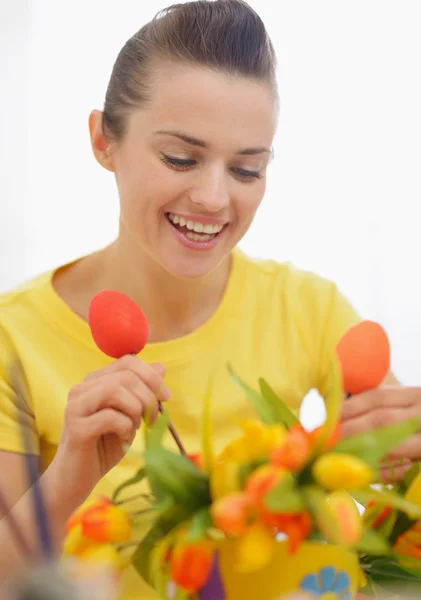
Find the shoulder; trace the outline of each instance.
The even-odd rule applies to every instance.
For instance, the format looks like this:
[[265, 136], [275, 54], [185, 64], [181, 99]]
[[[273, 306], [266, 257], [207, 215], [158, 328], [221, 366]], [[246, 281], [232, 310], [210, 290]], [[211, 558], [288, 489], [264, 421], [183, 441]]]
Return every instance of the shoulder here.
[[288, 298], [293, 301], [299, 300], [313, 305], [328, 304], [333, 302], [338, 292], [338, 288], [335, 282], [321, 275], [302, 268], [290, 262], [280, 262], [270, 259], [261, 259], [248, 256], [240, 251], [236, 251], [237, 260], [241, 263], [250, 283], [259, 283], [265, 286], [265, 293], [269, 286], [273, 294], [277, 294], [284, 299]]
[[12, 289], [2, 293], [0, 296], [0, 324], [7, 321], [15, 315], [17, 315], [23, 311], [27, 311], [28, 309], [42, 291], [50, 285], [53, 271], [47, 271], [31, 279]]
[[307, 332], [307, 336], [316, 339], [324, 338], [332, 332], [333, 339], [337, 341], [346, 329], [360, 320], [359, 314], [344, 295], [335, 282], [321, 275], [299, 267], [289, 262], [282, 263], [268, 259], [253, 259], [240, 252], [239, 260], [243, 262], [243, 270], [247, 272], [246, 292], [249, 298], [257, 298], [260, 312], [268, 312], [271, 316], [275, 313], [282, 315], [282, 324], [291, 323], [299, 330]]

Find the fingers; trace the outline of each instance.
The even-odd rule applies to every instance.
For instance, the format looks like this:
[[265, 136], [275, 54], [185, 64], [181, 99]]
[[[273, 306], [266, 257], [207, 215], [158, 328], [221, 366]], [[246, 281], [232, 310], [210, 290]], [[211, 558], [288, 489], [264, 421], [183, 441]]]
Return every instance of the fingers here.
[[116, 434], [122, 443], [132, 444], [136, 431], [133, 426], [132, 420], [126, 415], [118, 411], [111, 408], [107, 408], [80, 421], [79, 432], [80, 440], [88, 443], [92, 443], [104, 435], [109, 434]]
[[390, 463], [382, 463], [380, 470], [380, 478], [382, 483], [393, 483], [402, 480], [405, 475], [412, 467], [414, 463], [410, 459], [405, 459], [401, 461], [390, 461]]
[[[421, 407], [409, 406], [379, 408], [371, 410], [359, 415], [345, 417], [341, 422], [341, 430], [343, 438], [349, 437], [356, 434], [404, 421], [412, 417], [418, 416]], [[353, 398], [346, 402], [352, 404]]]
[[407, 458], [414, 461], [421, 459], [421, 434], [418, 433], [407, 440], [391, 452], [390, 455], [393, 458]]
[[111, 408], [127, 415], [132, 421], [134, 426], [138, 429], [145, 408], [144, 404], [154, 401], [154, 395], [146, 388], [145, 395], [149, 394], [151, 399], [147, 398], [145, 402], [139, 400], [137, 396], [127, 389], [112, 381], [106, 381], [111, 377], [109, 376], [102, 380], [104, 386], [90, 387], [88, 389], [74, 390], [69, 394], [69, 400], [67, 411], [71, 418], [81, 418], [90, 416], [104, 409]]
[[351, 397], [344, 402], [342, 406], [342, 418], [347, 419], [358, 417], [377, 409], [395, 408], [400, 409], [408, 408], [414, 406], [421, 408], [421, 389], [414, 387], [388, 386], [383, 387], [368, 391]]
[[135, 356], [128, 355], [111, 363], [102, 369], [91, 373], [85, 378], [84, 383], [92, 383], [101, 379], [107, 375], [126, 373], [126, 379], [121, 382], [130, 385], [134, 385], [133, 378], [129, 380], [130, 374], [132, 374], [145, 384], [157, 397], [161, 401], [165, 401], [169, 399], [170, 393], [163, 380], [165, 373], [165, 367], [158, 363], [150, 365], [142, 361]]

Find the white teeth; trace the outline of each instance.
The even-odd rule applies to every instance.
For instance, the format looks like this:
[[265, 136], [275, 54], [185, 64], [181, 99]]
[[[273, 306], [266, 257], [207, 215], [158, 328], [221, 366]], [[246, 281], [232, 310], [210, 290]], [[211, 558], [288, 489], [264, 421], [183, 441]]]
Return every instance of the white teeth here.
[[188, 239], [195, 241], [205, 242], [209, 241], [215, 237], [215, 235], [209, 235], [205, 234], [205, 235], [196, 234], [190, 231], [189, 231], [185, 234]]
[[191, 220], [186, 220], [185, 218], [169, 212], [168, 217], [171, 222], [175, 224], [178, 224], [182, 227], [186, 226], [189, 231], [193, 231], [197, 233], [203, 233], [207, 234], [214, 235], [218, 233], [222, 230], [224, 226], [220, 225], [204, 224], [200, 222], [195, 222]]

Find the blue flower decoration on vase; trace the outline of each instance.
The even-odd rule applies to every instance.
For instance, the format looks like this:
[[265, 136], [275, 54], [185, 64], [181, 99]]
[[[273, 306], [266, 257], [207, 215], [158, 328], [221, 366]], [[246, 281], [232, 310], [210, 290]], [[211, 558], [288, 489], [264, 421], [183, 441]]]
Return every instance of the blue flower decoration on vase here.
[[333, 567], [329, 566], [320, 569], [317, 573], [312, 573], [304, 577], [300, 583], [300, 590], [320, 600], [351, 600], [350, 583], [351, 583], [349, 575], [344, 571], [338, 571]]

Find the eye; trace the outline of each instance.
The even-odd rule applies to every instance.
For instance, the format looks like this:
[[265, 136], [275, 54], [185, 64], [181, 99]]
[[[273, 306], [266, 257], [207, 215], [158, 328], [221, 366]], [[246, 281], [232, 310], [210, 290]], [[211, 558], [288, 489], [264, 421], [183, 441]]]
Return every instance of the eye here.
[[182, 171], [190, 168], [196, 164], [196, 161], [192, 159], [183, 159], [177, 158], [162, 154], [161, 157], [161, 161], [168, 166], [173, 169]]
[[262, 173], [258, 171], [253, 171], [240, 168], [233, 168], [232, 170], [237, 177], [241, 180], [245, 182], [251, 182], [254, 180], [258, 179], [262, 179]]

